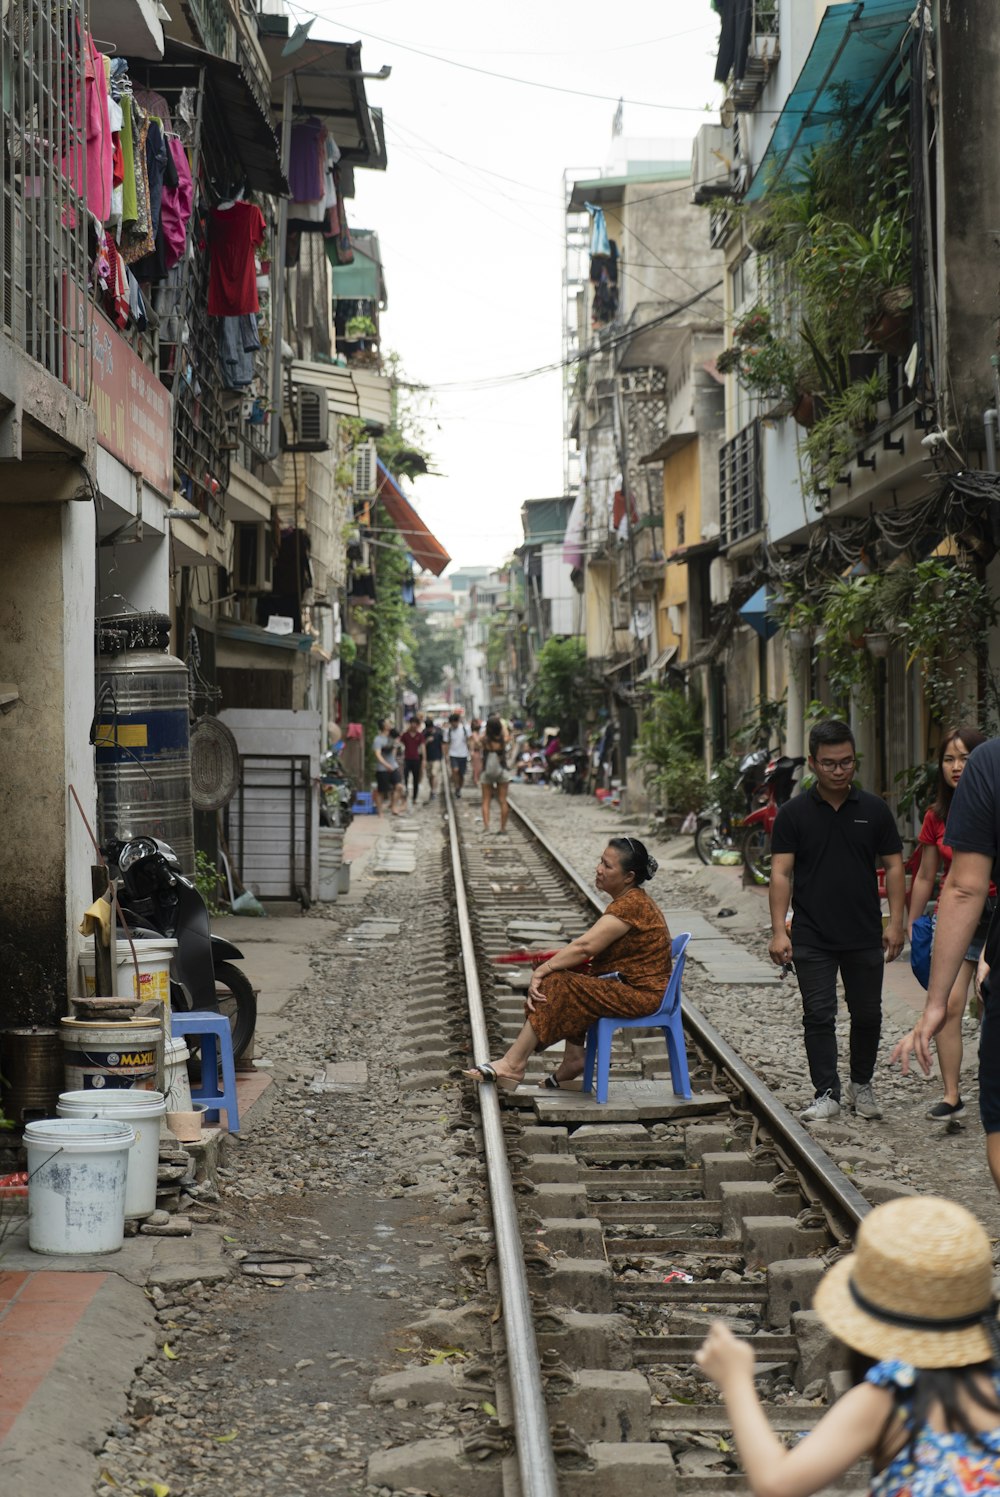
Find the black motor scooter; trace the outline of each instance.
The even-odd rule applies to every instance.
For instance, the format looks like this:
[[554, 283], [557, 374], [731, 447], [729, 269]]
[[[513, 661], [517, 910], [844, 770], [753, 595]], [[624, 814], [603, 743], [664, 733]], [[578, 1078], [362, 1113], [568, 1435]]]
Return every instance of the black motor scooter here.
[[243, 953], [232, 943], [211, 933], [209, 917], [204, 899], [193, 881], [183, 874], [174, 850], [166, 843], [146, 836], [108, 844], [103, 853], [112, 868], [116, 867], [121, 877], [120, 904], [132, 936], [158, 936], [178, 941], [171, 965], [171, 1006], [178, 1010], [212, 1010], [228, 1016], [232, 1031], [234, 1059], [243, 1054], [252, 1042], [256, 1021], [256, 994], [247, 976], [227, 959], [242, 959]]

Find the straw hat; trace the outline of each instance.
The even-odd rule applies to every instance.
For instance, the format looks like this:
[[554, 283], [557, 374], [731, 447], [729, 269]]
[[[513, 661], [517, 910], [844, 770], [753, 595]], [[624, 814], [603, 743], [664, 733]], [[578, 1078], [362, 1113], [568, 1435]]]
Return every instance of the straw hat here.
[[947, 1199], [926, 1197], [899, 1198], [879, 1206], [864, 1219], [857, 1235], [855, 1252], [833, 1265], [816, 1289], [813, 1307], [827, 1326], [848, 1346], [878, 1360], [899, 1359], [919, 1368], [946, 1368], [1000, 1359], [1000, 1329], [992, 1287], [993, 1267], [989, 1240], [980, 1224], [966, 1209]]

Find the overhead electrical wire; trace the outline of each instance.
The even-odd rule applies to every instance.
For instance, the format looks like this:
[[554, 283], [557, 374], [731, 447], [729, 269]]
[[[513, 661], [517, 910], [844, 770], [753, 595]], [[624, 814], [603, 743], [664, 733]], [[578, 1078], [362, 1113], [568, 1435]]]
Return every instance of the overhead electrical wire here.
[[520, 382], [562, 369], [572, 367], [628, 342], [640, 332], [647, 331], [673, 319], [719, 288], [724, 282], [719, 280], [686, 301], [651, 319], [634, 327], [623, 329], [621, 333], [612, 336], [599, 347], [586, 349], [567, 359], [556, 360], [524, 371], [518, 371], [507, 375], [485, 376], [479, 379], [469, 378], [462, 380], [420, 383], [411, 381], [399, 381], [400, 387], [411, 391], [459, 389], [471, 391], [486, 390], [497, 386]]
[[[602, 102], [691, 114], [705, 114], [710, 112], [707, 105], [684, 105], [631, 99], [620, 94], [604, 94], [510, 75], [456, 60], [361, 28], [352, 24], [350, 29], [361, 36], [438, 63], [518, 85]], [[755, 114], [760, 117], [771, 115], [808, 114], [814, 122], [825, 117], [808, 106], [799, 110], [781, 109], [768, 110], [756, 109]], [[288, 0], [289, 9], [299, 14], [330, 21], [330, 15], [300, 4], [298, 0]], [[835, 113], [831, 110], [828, 118], [835, 119]]]

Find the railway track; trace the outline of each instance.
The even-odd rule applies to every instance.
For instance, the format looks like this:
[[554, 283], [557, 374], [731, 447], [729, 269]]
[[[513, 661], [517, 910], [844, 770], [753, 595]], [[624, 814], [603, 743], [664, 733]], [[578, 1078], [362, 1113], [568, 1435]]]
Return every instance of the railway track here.
[[[499, 1369], [491, 1443], [462, 1455], [480, 1462], [476, 1491], [539, 1497], [596, 1493], [634, 1497], [746, 1492], [723, 1407], [692, 1361], [710, 1320], [718, 1315], [755, 1343], [760, 1388], [773, 1423], [790, 1436], [811, 1427], [844, 1384], [839, 1354], [809, 1310], [812, 1290], [830, 1257], [843, 1249], [869, 1206], [851, 1182], [698, 1011], [685, 1000], [684, 1015], [693, 1093], [690, 1103], [673, 1096], [662, 1034], [619, 1030], [613, 1051], [609, 1104], [599, 1107], [589, 1095], [537, 1088], [553, 1057], [534, 1057], [524, 1086], [511, 1096], [483, 1086], [470, 1101], [469, 1124], [480, 1131], [495, 1232], [495, 1288], [502, 1308], [493, 1336]], [[470, 802], [449, 802], [449, 838], [472, 1056], [501, 1054], [522, 1022], [526, 971], [494, 965], [494, 958], [514, 945], [561, 946], [589, 924], [603, 905], [578, 873], [553, 851], [526, 815], [514, 813], [508, 838], [483, 835]], [[839, 1490], [862, 1490], [865, 1476], [859, 1472]]]

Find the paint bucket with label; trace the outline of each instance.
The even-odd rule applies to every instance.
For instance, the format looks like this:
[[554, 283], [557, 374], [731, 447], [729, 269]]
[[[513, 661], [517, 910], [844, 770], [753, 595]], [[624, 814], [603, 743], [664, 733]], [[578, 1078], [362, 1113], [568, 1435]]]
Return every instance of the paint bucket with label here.
[[65, 1062], [65, 1087], [67, 1091], [117, 1089], [150, 1089], [154, 1088], [162, 1047], [162, 1031], [159, 1023], [148, 1019], [119, 1022], [97, 1022], [64, 1018], [59, 1022]]
[[[134, 960], [128, 942], [119, 937], [117, 944], [118, 979], [115, 990], [119, 993], [128, 993], [141, 1002], [154, 1000], [167, 1004], [170, 999], [170, 965], [177, 947], [177, 940], [135, 940], [137, 964]], [[81, 952], [79, 959], [83, 982], [83, 995], [89, 997], [98, 996], [93, 949]]]
[[71, 1091], [60, 1094], [57, 1109], [59, 1118], [109, 1119], [128, 1123], [135, 1131], [135, 1146], [129, 1151], [124, 1214], [126, 1219], [148, 1217], [156, 1208], [156, 1196], [161, 1122], [167, 1112], [163, 1094], [155, 1091], [126, 1091], [114, 1089], [105, 1091]]
[[31, 1250], [45, 1254], [102, 1254], [120, 1250], [124, 1236], [124, 1214], [128, 1155], [136, 1136], [132, 1126], [122, 1121], [62, 1118], [30, 1122], [23, 1131], [28, 1163], [28, 1239]]

